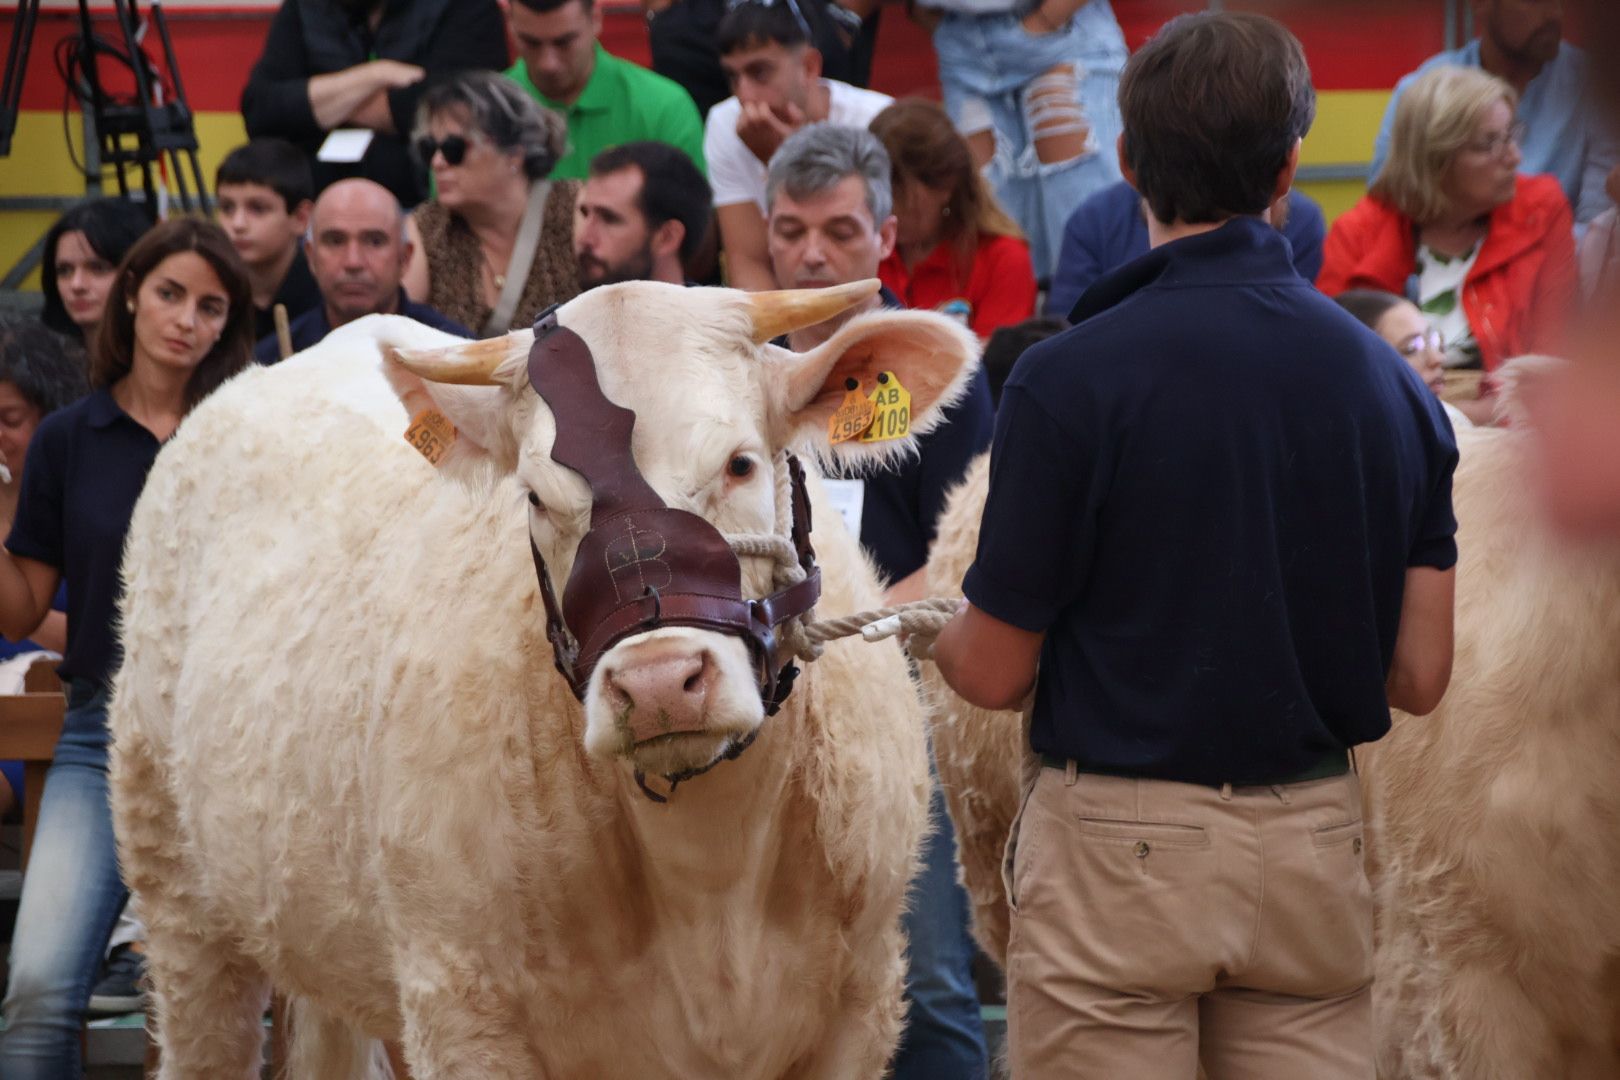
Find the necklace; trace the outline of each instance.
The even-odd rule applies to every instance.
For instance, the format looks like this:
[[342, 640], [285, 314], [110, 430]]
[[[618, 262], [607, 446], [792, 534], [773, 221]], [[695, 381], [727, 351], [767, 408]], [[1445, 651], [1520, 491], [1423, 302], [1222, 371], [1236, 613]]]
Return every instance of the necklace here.
[[486, 250], [480, 244], [480, 251], [486, 268], [490, 275], [496, 290], [504, 289], [506, 282], [506, 276], [499, 271]]

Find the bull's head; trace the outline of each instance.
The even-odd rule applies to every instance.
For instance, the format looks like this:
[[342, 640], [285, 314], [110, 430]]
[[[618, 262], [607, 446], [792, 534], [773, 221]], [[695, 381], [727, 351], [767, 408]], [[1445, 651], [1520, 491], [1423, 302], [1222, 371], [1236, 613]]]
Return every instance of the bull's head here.
[[[593, 289], [558, 310], [555, 321], [580, 338], [606, 401], [635, 414], [629, 441], [635, 471], [664, 506], [696, 515], [724, 534], [775, 533], [786, 512], [777, 480], [784, 450], [795, 449], [829, 460], [893, 455], [911, 450], [911, 436], [883, 442], [830, 442], [828, 426], [852, 379], [869, 391], [890, 371], [911, 394], [912, 436], [926, 432], [967, 381], [977, 349], [972, 337], [945, 317], [882, 311], [856, 318], [813, 352], [797, 354], [767, 343], [775, 336], [832, 318], [875, 293], [876, 281], [822, 290], [754, 294], [636, 282]], [[439, 467], [443, 475], [466, 482], [486, 482], [491, 470], [515, 475], [526, 495], [531, 537], [559, 594], [583, 581], [596, 591], [620, 590], [631, 601], [673, 575], [662, 536], [638, 535], [634, 520], [603, 535], [603, 478], [579, 452], [579, 423], [549, 390], [543, 400], [529, 377], [533, 330], [489, 341], [393, 353], [388, 375], [411, 413], [437, 407], [459, 432]], [[650, 626], [622, 637], [599, 655], [582, 684], [586, 750], [599, 758], [626, 756], [642, 771], [670, 776], [704, 768], [752, 736], [764, 719], [759, 651], [742, 637], [696, 626]], [[741, 593], [749, 599], [771, 595], [776, 563], [766, 558], [742, 558]], [[604, 567], [570, 580], [587, 533], [591, 556]]]

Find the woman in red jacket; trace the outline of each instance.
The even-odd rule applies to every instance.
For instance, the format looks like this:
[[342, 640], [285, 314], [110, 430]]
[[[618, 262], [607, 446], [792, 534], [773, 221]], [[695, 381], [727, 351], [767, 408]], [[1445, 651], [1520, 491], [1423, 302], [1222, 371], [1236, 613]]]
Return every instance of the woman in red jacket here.
[[921, 99], [906, 99], [887, 107], [869, 125], [890, 154], [898, 235], [894, 251], [879, 265], [880, 280], [910, 308], [938, 310], [959, 316], [982, 340], [997, 328], [1026, 320], [1034, 314], [1037, 288], [1029, 248], [1017, 225], [999, 205], [975, 165], [968, 146], [940, 105]]
[[1374, 288], [1409, 296], [1447, 340], [1447, 398], [1478, 424], [1491, 422], [1492, 373], [1508, 359], [1528, 352], [1558, 353], [1577, 284], [1572, 212], [1554, 177], [1518, 175], [1520, 126], [1514, 121], [1518, 95], [1502, 80], [1476, 69], [1441, 65], [1415, 81], [1398, 103], [1388, 159], [1364, 198], [1333, 224], [1317, 285], [1330, 296], [1352, 288]]

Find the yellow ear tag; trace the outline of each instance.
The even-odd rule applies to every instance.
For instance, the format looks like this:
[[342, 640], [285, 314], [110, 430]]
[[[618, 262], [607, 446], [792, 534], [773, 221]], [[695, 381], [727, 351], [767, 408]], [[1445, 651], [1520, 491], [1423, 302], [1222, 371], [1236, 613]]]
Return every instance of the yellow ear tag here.
[[859, 382], [853, 378], [846, 378], [846, 393], [842, 402], [829, 421], [829, 442], [834, 445], [851, 440], [863, 434], [872, 424], [876, 410], [874, 402], [859, 392]]
[[416, 413], [405, 433], [405, 439], [436, 467], [452, 446], [457, 436], [457, 430], [444, 414], [435, 408], [430, 407]]
[[894, 373], [886, 371], [879, 374], [877, 388], [869, 397], [876, 410], [871, 425], [861, 436], [861, 442], [886, 441], [904, 437], [909, 433], [911, 414], [911, 395], [901, 384]]

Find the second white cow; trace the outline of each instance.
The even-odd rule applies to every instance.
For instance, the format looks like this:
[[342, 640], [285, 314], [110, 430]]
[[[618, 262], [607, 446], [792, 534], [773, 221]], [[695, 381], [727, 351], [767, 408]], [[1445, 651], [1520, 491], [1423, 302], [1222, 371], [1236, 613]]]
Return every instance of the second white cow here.
[[[1459, 526], [1455, 664], [1450, 688], [1436, 712], [1420, 719], [1396, 714], [1393, 733], [1359, 753], [1368, 817], [1368, 861], [1377, 905], [1374, 1003], [1379, 1076], [1387, 1080], [1596, 1080], [1620, 1076], [1620, 729], [1620, 551], [1572, 548], [1539, 523], [1524, 479], [1528, 437], [1521, 431], [1459, 430], [1461, 457], [1453, 491]], [[1018, 714], [974, 709], [944, 687], [932, 664], [922, 674], [934, 700], [933, 748], [958, 839], [979, 944], [1000, 963], [1004, 960], [1010, 921], [999, 868], [1020, 795], [1027, 741]], [[975, 463], [942, 517], [928, 572], [933, 592], [956, 591], [973, 558], [988, 478], [987, 456]]]

